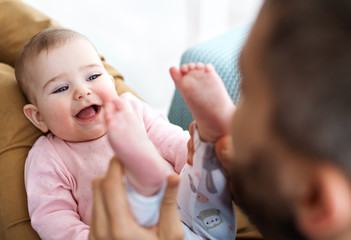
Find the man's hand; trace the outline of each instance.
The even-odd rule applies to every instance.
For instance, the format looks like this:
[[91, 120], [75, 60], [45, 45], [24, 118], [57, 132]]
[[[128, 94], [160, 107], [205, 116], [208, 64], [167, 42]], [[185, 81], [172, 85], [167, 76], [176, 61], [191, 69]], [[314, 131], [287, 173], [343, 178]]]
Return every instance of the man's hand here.
[[135, 220], [130, 209], [126, 194], [125, 187], [122, 180], [123, 174], [123, 167], [121, 163], [117, 158], [112, 158], [106, 177], [98, 178], [93, 181], [94, 198], [91, 229], [89, 236], [89, 240], [103, 240], [126, 239], [162, 240], [175, 239], [173, 240], [183, 239], [184, 233], [183, 226], [179, 218], [176, 198], [179, 182], [179, 178], [176, 174], [168, 176], [168, 181], [161, 206], [159, 224], [150, 228], [145, 228], [139, 225]]
[[[231, 162], [233, 157], [234, 153], [234, 152], [232, 144], [232, 139], [229, 133], [220, 137], [215, 143], [215, 151], [218, 158], [224, 167], [229, 173], [230, 169], [230, 160]], [[193, 142], [194, 132], [195, 123], [194, 121], [189, 125], [189, 130], [190, 138], [187, 145], [188, 152], [187, 161], [188, 164], [191, 165], [193, 164], [194, 146]]]
[[234, 154], [232, 139], [230, 135], [229, 134], [221, 137], [216, 141], [215, 146], [215, 151], [217, 156], [219, 160], [227, 171], [230, 172], [230, 162], [232, 161]]

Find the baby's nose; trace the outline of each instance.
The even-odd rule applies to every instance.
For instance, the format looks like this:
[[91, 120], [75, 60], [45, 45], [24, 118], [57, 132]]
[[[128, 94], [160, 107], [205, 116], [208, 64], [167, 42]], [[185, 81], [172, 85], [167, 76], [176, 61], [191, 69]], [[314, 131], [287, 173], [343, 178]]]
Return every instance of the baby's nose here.
[[84, 86], [85, 87], [81, 87], [77, 88], [76, 92], [75, 93], [74, 99], [77, 100], [79, 100], [88, 96], [92, 94], [92, 91], [88, 88]]

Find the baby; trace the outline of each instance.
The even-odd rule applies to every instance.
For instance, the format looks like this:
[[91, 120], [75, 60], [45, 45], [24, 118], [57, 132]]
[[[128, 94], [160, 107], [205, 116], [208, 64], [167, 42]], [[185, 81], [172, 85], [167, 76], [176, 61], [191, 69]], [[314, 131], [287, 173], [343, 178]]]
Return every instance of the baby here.
[[[129, 93], [118, 96], [115, 90], [114, 79], [106, 71], [93, 45], [82, 34], [66, 29], [56, 28], [45, 30], [32, 38], [24, 47], [18, 57], [15, 70], [18, 83], [30, 103], [24, 106], [23, 111], [27, 118], [45, 134], [38, 139], [29, 153], [25, 164], [25, 181], [28, 200], [28, 206], [33, 228], [37, 231], [42, 239], [88, 239], [92, 200], [91, 180], [106, 172], [110, 159], [116, 154], [125, 164], [126, 185], [131, 206], [137, 220], [142, 224], [148, 226], [156, 223], [159, 203], [161, 199], [165, 178], [172, 171], [181, 172], [181, 188], [178, 199], [182, 220], [187, 226], [187, 238], [233, 239], [235, 235], [235, 219], [224, 175], [213, 153], [213, 142], [228, 130], [221, 126], [227, 126], [234, 107], [219, 77], [210, 66], [188, 64], [179, 69], [171, 67], [171, 75], [194, 115], [197, 125], [194, 141], [195, 150], [193, 166], [186, 163], [189, 133], [169, 123], [166, 117], [158, 113]], [[219, 96], [215, 103], [208, 100], [213, 96]]]

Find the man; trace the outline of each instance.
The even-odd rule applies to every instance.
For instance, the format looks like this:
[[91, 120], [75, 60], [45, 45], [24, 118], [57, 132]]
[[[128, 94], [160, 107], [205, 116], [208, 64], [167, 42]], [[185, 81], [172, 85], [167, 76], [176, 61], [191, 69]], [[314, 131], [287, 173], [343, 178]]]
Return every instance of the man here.
[[[244, 47], [240, 59], [240, 67], [242, 75], [242, 96], [232, 120], [232, 137], [234, 157], [221, 157], [230, 174], [234, 201], [244, 210], [266, 239], [351, 239], [351, 127], [348, 126], [351, 121], [351, 112], [349, 108], [351, 101], [351, 5], [349, 0], [266, 0], [261, 10]], [[126, 231], [128, 224], [136, 226], [127, 213], [113, 212], [107, 203], [112, 201], [111, 195], [103, 194], [109, 184], [118, 171], [112, 169], [119, 165], [115, 162], [104, 180], [95, 181], [95, 187], [102, 204], [95, 204], [95, 213], [108, 215], [104, 219], [109, 227], [101, 228], [109, 236], [128, 237], [132, 239], [142, 236], [147, 239], [181, 239], [181, 227], [176, 224], [176, 216], [174, 194], [177, 180], [172, 176], [161, 213], [160, 223], [153, 230], [131, 227], [132, 231]], [[93, 224], [92, 233], [100, 227]], [[117, 213], [120, 219], [128, 219], [121, 221], [115, 221]], [[146, 238], [146, 231], [152, 238]]]
[[351, 120], [351, 112], [349, 108], [351, 101], [351, 69], [348, 65], [351, 61], [350, 33], [351, 5], [349, 1], [313, 0], [306, 1], [300, 0], [266, 0], [245, 46], [240, 59], [242, 78], [242, 99], [233, 118], [232, 133], [235, 154], [230, 171], [232, 178], [234, 201], [246, 211], [266, 239], [351, 239], [351, 151], [351, 128], [347, 125]]

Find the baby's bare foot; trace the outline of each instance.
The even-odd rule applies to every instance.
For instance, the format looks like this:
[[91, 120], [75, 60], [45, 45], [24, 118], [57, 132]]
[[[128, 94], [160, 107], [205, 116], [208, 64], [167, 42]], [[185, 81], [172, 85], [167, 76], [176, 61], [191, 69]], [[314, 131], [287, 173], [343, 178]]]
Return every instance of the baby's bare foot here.
[[165, 166], [162, 158], [148, 137], [142, 122], [133, 111], [129, 102], [125, 100], [123, 96], [110, 103], [105, 108], [105, 115], [108, 128], [108, 134], [110, 143], [116, 154], [124, 164], [126, 177], [131, 186], [140, 194], [146, 196], [150, 196], [156, 193], [160, 189], [165, 178]]
[[201, 63], [191, 63], [182, 65], [180, 69], [173, 67], [170, 69], [170, 73], [177, 87], [181, 93], [187, 105], [192, 113], [198, 128], [199, 134], [202, 140], [209, 142], [214, 142], [221, 136], [229, 132], [230, 121], [235, 108], [234, 104], [227, 91], [220, 76], [216, 72], [211, 64], [205, 65]]

